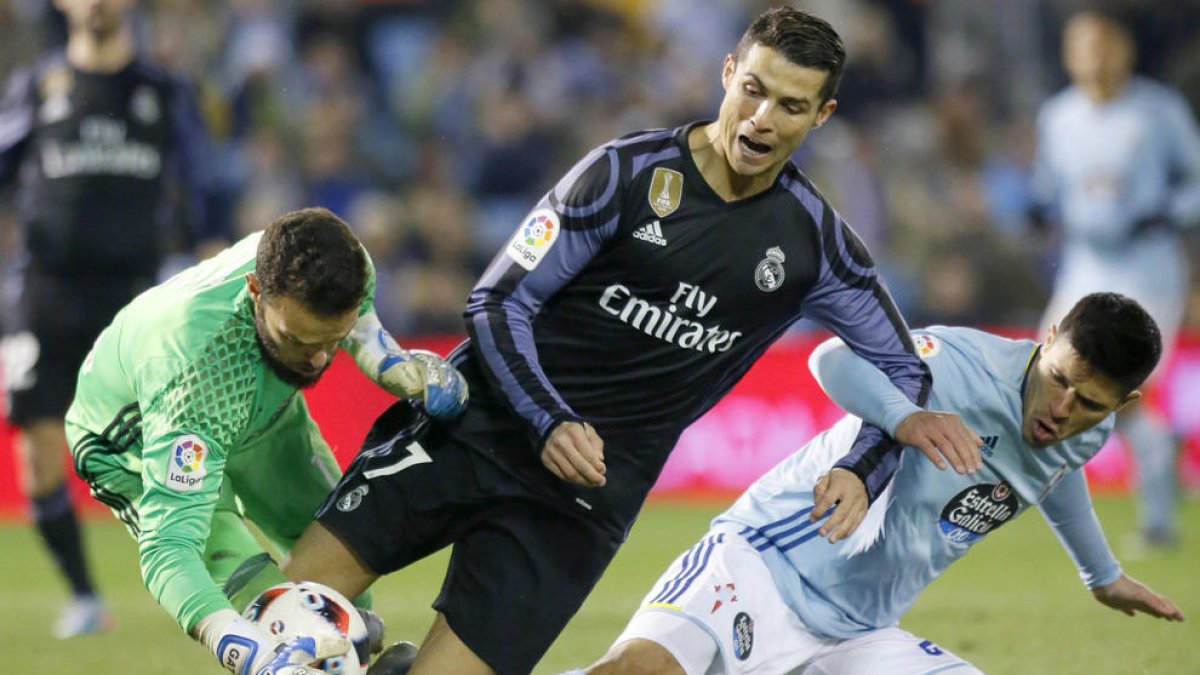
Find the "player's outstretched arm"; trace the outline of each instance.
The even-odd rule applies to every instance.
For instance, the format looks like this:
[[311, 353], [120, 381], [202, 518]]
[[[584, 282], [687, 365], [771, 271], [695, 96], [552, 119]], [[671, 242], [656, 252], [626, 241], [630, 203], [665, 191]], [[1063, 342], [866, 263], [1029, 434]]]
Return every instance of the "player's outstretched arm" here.
[[884, 373], [855, 353], [841, 339], [833, 338], [815, 348], [809, 360], [810, 370], [826, 394], [846, 411], [888, 432], [901, 445], [917, 448], [938, 467], [944, 469], [948, 463], [960, 474], [971, 473], [982, 468], [980, 449], [982, 440], [953, 413], [926, 411], [909, 400]]
[[813, 487], [814, 505], [809, 517], [814, 523], [824, 517], [830, 509], [834, 509], [828, 519], [819, 529], [820, 536], [827, 538], [830, 543], [834, 543], [851, 535], [863, 521], [870, 506], [868, 493], [861, 479], [854, 472], [841, 468], [835, 468], [819, 478]]
[[1117, 580], [1107, 585], [1092, 589], [1092, 593], [1096, 600], [1107, 606], [1131, 616], [1138, 612], [1173, 621], [1183, 621], [1185, 617], [1181, 610], [1168, 598], [1155, 592], [1143, 584], [1123, 573]]
[[394, 396], [421, 401], [429, 415], [441, 418], [454, 418], [464, 411], [468, 397], [468, 387], [465, 380], [453, 365], [435, 353], [424, 350], [404, 350], [382, 326], [375, 312], [367, 312], [359, 317], [354, 327], [343, 343], [362, 372]]

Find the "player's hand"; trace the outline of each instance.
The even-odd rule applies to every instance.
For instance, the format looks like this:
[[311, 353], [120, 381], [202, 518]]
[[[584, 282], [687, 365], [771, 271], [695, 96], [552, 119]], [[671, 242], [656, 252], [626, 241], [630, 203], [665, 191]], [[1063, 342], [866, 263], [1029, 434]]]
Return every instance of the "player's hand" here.
[[342, 636], [321, 635], [314, 637], [296, 637], [279, 646], [270, 662], [256, 672], [256, 675], [329, 675], [324, 671], [313, 667], [308, 664], [345, 652], [350, 649], [350, 643]]
[[1133, 616], [1138, 612], [1173, 621], [1183, 621], [1185, 617], [1180, 609], [1169, 599], [1153, 591], [1128, 575], [1123, 574], [1117, 580], [1108, 585], [1092, 589], [1092, 593], [1096, 600], [1109, 607], [1122, 612], [1129, 616]]
[[424, 367], [424, 378], [423, 399], [426, 412], [437, 418], [452, 418], [462, 414], [466, 407], [468, 398], [468, 385], [459, 371], [446, 360], [434, 353], [424, 350], [410, 350], [410, 355]]
[[323, 636], [319, 638], [297, 638], [282, 644], [251, 622], [230, 609], [216, 615], [227, 613], [233, 617], [228, 621], [217, 619], [225, 625], [217, 629], [220, 634], [209, 637], [203, 634], [198, 636], [214, 653], [219, 662], [228, 670], [239, 675], [249, 674], [260, 675], [319, 675], [322, 671], [307, 667], [309, 663], [349, 650], [350, 644], [341, 636]]
[[468, 387], [466, 381], [453, 365], [435, 353], [424, 350], [410, 350], [390, 354], [381, 361], [379, 381], [384, 388], [394, 395], [404, 398], [420, 398], [430, 416], [440, 418], [453, 418], [462, 413], [465, 408], [468, 397]]
[[940, 469], [945, 469], [947, 460], [958, 474], [973, 473], [983, 468], [980, 450], [982, 439], [965, 425], [960, 417], [953, 413], [921, 410], [906, 417], [896, 428], [894, 439], [903, 445], [917, 448]]
[[544, 466], [558, 478], [587, 487], [599, 487], [605, 484], [604, 442], [590, 424], [574, 422], [563, 422], [553, 429], [542, 448], [541, 459]]
[[814, 506], [809, 519], [814, 522], [822, 519], [831, 508], [833, 512], [819, 530], [820, 536], [827, 538], [830, 543], [834, 543], [849, 536], [854, 532], [865, 517], [869, 507], [869, 499], [865, 484], [851, 471], [840, 468], [835, 468], [819, 478], [813, 488]]

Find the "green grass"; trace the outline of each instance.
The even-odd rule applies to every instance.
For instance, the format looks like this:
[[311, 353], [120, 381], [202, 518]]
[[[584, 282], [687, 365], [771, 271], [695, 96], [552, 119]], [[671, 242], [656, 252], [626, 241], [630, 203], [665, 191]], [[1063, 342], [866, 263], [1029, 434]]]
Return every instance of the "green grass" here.
[[[1069, 561], [1038, 514], [1027, 515], [987, 539], [929, 588], [901, 625], [971, 660], [984, 671], [995, 674], [1084, 673], [1091, 675], [1171, 674], [1200, 673], [1200, 527], [1200, 501], [1188, 501], [1182, 521], [1189, 526], [1181, 550], [1125, 564], [1127, 572], [1177, 601], [1191, 621], [1174, 625], [1140, 616], [1132, 619], [1097, 604], [1080, 584]], [[114, 521], [91, 520], [87, 532], [97, 577], [116, 614], [117, 626], [111, 633], [65, 642], [53, 641], [48, 631], [64, 594], [62, 586], [28, 528], [12, 523], [0, 525], [0, 652], [5, 656], [5, 673], [137, 675], [166, 675], [222, 672], [204, 650], [186, 638], [143, 588], [136, 568], [134, 544]], [[702, 534], [708, 521], [723, 505], [657, 502], [648, 508], [602, 582], [535, 672], [546, 675], [585, 665], [602, 654], [663, 568]], [[433, 616], [428, 606], [438, 591], [447, 556], [441, 554], [385, 579], [376, 586], [376, 607], [388, 622], [391, 637], [420, 638]], [[1133, 524], [1133, 506], [1125, 499], [1099, 499], [1096, 508], [1117, 549]]]

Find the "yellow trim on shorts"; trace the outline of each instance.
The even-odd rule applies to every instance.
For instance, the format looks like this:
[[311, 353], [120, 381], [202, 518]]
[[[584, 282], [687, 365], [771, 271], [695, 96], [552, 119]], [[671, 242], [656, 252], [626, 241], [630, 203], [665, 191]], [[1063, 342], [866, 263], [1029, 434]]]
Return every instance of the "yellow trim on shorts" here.
[[674, 610], [678, 611], [682, 611], [682, 607], [678, 605], [670, 603], [662, 602], [655, 602], [644, 605], [644, 608], [665, 608]]

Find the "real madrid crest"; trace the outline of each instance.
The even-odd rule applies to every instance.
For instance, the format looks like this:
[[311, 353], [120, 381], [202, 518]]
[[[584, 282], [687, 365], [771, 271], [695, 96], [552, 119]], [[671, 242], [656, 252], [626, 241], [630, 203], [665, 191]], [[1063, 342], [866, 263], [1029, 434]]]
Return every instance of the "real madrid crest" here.
[[369, 486], [365, 485], [360, 485], [344, 495], [337, 501], [336, 505], [337, 509], [343, 512], [350, 512], [356, 509], [361, 503], [363, 498], [369, 491]]
[[754, 276], [757, 287], [764, 292], [773, 292], [782, 286], [785, 276], [785, 270], [783, 266], [785, 255], [777, 245], [767, 250], [765, 258], [756, 265]]
[[161, 108], [158, 95], [150, 86], [139, 86], [133, 93], [130, 103], [130, 112], [142, 123], [148, 125], [153, 124], [158, 121], [161, 115]]

